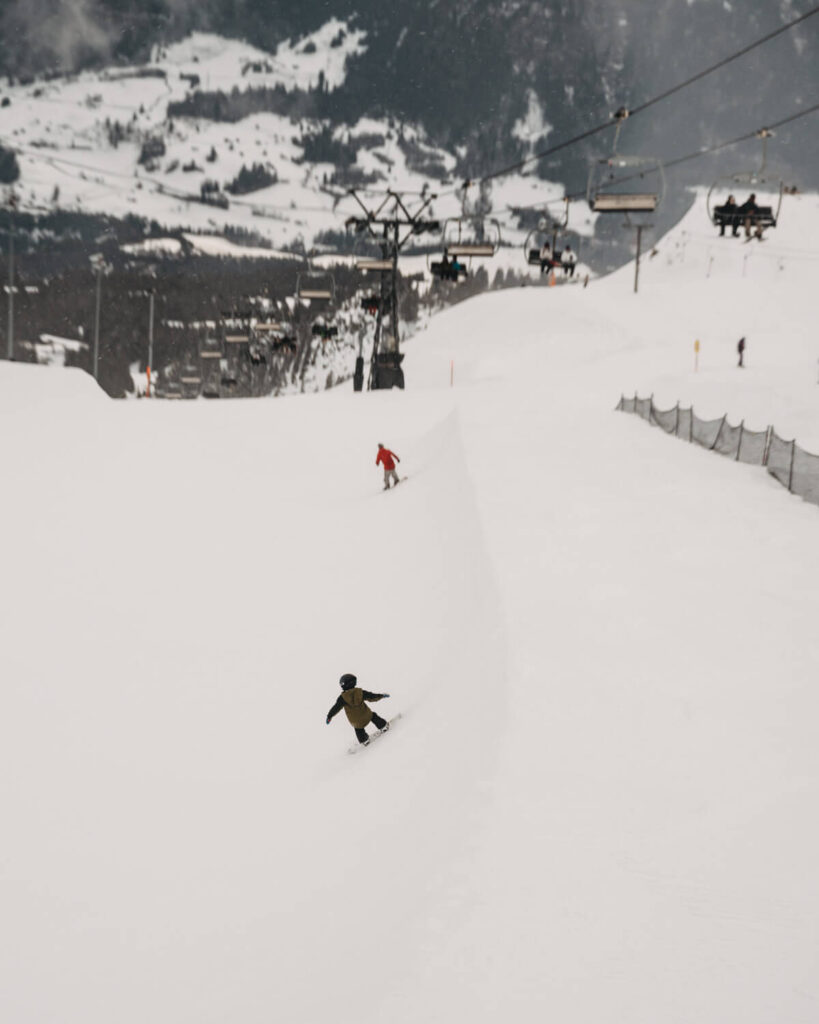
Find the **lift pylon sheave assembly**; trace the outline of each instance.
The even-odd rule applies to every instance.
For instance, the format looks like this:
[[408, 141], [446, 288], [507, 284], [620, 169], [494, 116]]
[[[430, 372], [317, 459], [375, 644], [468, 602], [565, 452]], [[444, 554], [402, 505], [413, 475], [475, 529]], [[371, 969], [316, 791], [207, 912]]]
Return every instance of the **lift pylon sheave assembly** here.
[[[633, 227], [629, 214], [653, 213], [661, 205], [665, 190], [665, 175], [662, 161], [654, 157], [618, 153], [619, 136], [623, 124], [630, 114], [623, 106], [614, 115], [616, 126], [612, 154], [596, 160], [591, 164], [587, 184], [587, 201], [592, 211], [600, 213], [625, 213], [627, 226]], [[637, 189], [633, 186], [634, 180], [655, 176], [656, 190]]]
[[[376, 295], [368, 298], [368, 308], [376, 315], [368, 388], [372, 390], [404, 387], [403, 356], [399, 349], [398, 280], [398, 257], [401, 250], [415, 235], [440, 231], [440, 223], [422, 216], [436, 196], [428, 194], [417, 209], [411, 211], [400, 194], [389, 190], [380, 205], [373, 209], [367, 207], [354, 189], [350, 189], [349, 193], [359, 205], [364, 215], [348, 217], [345, 226], [359, 234], [367, 233], [379, 245], [381, 258], [358, 260], [355, 266], [364, 273], [380, 273], [380, 291], [375, 302]], [[364, 386], [364, 355], [360, 347], [354, 374], [354, 389], [359, 392]]]
[[775, 135], [769, 128], [762, 128], [755, 133], [761, 144], [760, 166], [750, 170], [740, 171], [718, 178], [711, 186], [707, 194], [706, 201], [708, 215], [713, 224], [719, 225], [722, 219], [720, 213], [724, 214], [724, 207], [714, 204], [714, 194], [723, 192], [731, 194], [737, 189], [744, 188], [750, 191], [758, 189], [763, 192], [779, 196], [775, 207], [759, 206], [759, 213], [764, 226], [777, 227], [784, 190], [784, 182], [776, 176], [767, 171], [767, 151], [768, 139]]

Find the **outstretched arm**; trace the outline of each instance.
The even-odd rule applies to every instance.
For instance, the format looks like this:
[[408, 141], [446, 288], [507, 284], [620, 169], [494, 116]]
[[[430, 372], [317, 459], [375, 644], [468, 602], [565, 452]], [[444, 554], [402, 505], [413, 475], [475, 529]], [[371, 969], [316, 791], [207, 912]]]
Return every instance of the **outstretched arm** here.
[[326, 723], [329, 724], [332, 719], [343, 707], [344, 702], [342, 696], [339, 697], [328, 713], [326, 719]]
[[368, 691], [363, 691], [363, 696], [366, 701], [376, 701], [387, 698], [391, 695], [388, 694], [375, 694]]

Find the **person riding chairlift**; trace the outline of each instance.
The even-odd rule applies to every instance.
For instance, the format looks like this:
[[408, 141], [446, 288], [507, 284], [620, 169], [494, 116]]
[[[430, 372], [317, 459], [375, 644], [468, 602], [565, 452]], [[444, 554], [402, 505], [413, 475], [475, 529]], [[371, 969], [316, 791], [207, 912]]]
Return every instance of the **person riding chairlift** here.
[[744, 224], [746, 239], [751, 238], [751, 228], [755, 228], [753, 234], [758, 240], [762, 240], [762, 228], [758, 221], [760, 210], [756, 202], [756, 196], [753, 192], [746, 201], [738, 208], [737, 213], [739, 222]]
[[552, 263], [552, 255], [551, 246], [548, 240], [546, 240], [541, 247], [539, 254], [540, 266], [540, 273], [543, 274], [547, 268], [550, 268]]
[[720, 211], [720, 236], [724, 236], [726, 224], [730, 224], [732, 228], [732, 234], [735, 238], [738, 235], [739, 219], [736, 214], [738, 209], [735, 197], [731, 193]]

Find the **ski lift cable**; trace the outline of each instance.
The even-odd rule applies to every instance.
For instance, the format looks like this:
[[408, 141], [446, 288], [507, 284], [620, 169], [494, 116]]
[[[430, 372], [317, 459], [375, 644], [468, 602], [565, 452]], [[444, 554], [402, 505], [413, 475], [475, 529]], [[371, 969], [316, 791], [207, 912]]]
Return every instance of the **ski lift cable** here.
[[631, 110], [629, 114], [634, 115], [643, 111], [698, 81], [717, 70], [738, 59], [760, 46], [772, 40], [785, 32], [790, 30], [819, 12], [819, 5], [815, 7], [756, 41], [750, 44], [712, 66], [702, 71]]
[[[624, 118], [644, 111], [655, 104], [686, 88], [802, 23], [819, 12], [819, 4], [805, 13], [693, 76], [650, 99], [630, 110], [621, 110], [610, 116], [608, 120], [573, 137], [498, 170], [474, 179], [467, 179], [466, 186], [488, 182], [516, 171], [535, 161], [543, 159], [621, 123]], [[446, 193], [439, 193], [439, 198], [457, 193], [461, 189], [453, 189]]]
[[[819, 4], [792, 20], [705, 69], [630, 110], [621, 109], [604, 122], [571, 138], [532, 155], [520, 161], [478, 178], [467, 180], [462, 187], [438, 194], [438, 199], [455, 194], [463, 188], [493, 180], [518, 170], [537, 160], [541, 160], [603, 131], [612, 126], [621, 124], [624, 119], [642, 112], [659, 102], [677, 93], [804, 22], [819, 12]], [[116, 172], [89, 167], [78, 162], [52, 156], [53, 159], [112, 177], [126, 176]], [[39, 153], [33, 153], [26, 147], [17, 146], [17, 150], [31, 156], [41, 157]], [[677, 159], [677, 163], [694, 158], [697, 154], [693, 154], [688, 157]], [[750, 136], [743, 136], [733, 142], [744, 141]], [[158, 184], [155, 180], [146, 176], [145, 180]], [[243, 206], [247, 201], [235, 200]], [[266, 204], [271, 210], [280, 208]], [[664, 165], [672, 166], [673, 162]]]
[[[706, 156], [725, 148], [759, 137], [760, 131], [770, 131], [809, 115], [819, 110], [819, 101], [811, 106], [777, 121], [769, 123], [765, 128], [753, 130], [735, 138], [717, 143], [711, 146], [699, 149], [691, 153], [662, 162], [665, 169], [696, 159]], [[584, 199], [586, 194], [585, 190], [554, 199], [544, 201], [526, 206], [516, 206], [513, 210], [520, 211], [538, 209], [563, 202]], [[613, 185], [626, 183], [642, 175], [632, 174], [621, 178], [617, 178], [612, 181]], [[643, 173], [657, 173], [653, 170]]]

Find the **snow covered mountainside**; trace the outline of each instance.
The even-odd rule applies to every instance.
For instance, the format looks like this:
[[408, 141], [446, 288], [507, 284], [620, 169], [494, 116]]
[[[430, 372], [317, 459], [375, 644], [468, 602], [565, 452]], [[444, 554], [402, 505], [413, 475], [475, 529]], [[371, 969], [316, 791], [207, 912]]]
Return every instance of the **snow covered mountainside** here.
[[[6, 105], [0, 111], [0, 142], [16, 151], [21, 177], [15, 188], [20, 209], [41, 213], [57, 208], [124, 217], [130, 213], [166, 227], [218, 232], [239, 227], [268, 239], [274, 249], [311, 246], [326, 232], [344, 233], [344, 218], [361, 210], [346, 194], [350, 186], [416, 191], [440, 188], [448, 193], [433, 212], [442, 217], [461, 214], [461, 201], [453, 191], [462, 183], [453, 177], [458, 156], [429, 144], [421, 128], [381, 118], [361, 117], [354, 125], [333, 127], [325, 120], [299, 115], [286, 100], [293, 89], [331, 94], [343, 88], [346, 61], [364, 46], [363, 34], [334, 19], [296, 46], [286, 41], [271, 55], [250, 45], [199, 32], [156, 53], [149, 64], [84, 73], [0, 89]], [[509, 208], [554, 200], [562, 195], [562, 188], [532, 177], [512, 176], [496, 187], [492, 197], [511, 244], [521, 243], [525, 235]], [[197, 104], [197, 96], [220, 92], [238, 108], [234, 117]], [[282, 113], [253, 112], [252, 96], [280, 97]], [[519, 128], [523, 138], [540, 138], [537, 105]], [[572, 229], [589, 233], [594, 219], [585, 213]]]
[[[700, 413], [777, 429], [819, 453], [814, 278], [819, 252], [819, 198], [787, 196], [779, 227], [762, 242], [717, 238], [700, 197], [685, 220], [644, 259], [635, 296], [632, 266], [578, 288], [509, 289], [470, 300], [436, 317], [406, 345], [406, 390], [354, 393], [350, 387], [276, 401], [112, 402], [80, 371], [0, 363], [0, 432], [17, 443], [0, 447], [5, 548], [0, 606], [0, 816], [0, 1018], [25, 1024], [270, 1022], [592, 1021], [815, 1024], [819, 832], [812, 810], [819, 799], [817, 593], [819, 509], [791, 496], [763, 470], [718, 457], [613, 410], [621, 393], [653, 393], [661, 406], [693, 402]], [[346, 671], [368, 689], [391, 694], [376, 710], [404, 716], [379, 743], [350, 759], [352, 732], [342, 718], [323, 724]], [[398, 452], [407, 482], [384, 494], [374, 460], [378, 441]], [[736, 367], [736, 341], [746, 335], [745, 369]]]

